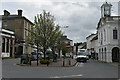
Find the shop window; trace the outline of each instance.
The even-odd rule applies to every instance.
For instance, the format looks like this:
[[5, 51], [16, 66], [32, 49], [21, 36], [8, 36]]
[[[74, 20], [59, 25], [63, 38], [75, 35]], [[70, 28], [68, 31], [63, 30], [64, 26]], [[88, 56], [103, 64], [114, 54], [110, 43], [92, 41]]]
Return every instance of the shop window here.
[[9, 52], [9, 39], [7, 39], [6, 44], [6, 52]]

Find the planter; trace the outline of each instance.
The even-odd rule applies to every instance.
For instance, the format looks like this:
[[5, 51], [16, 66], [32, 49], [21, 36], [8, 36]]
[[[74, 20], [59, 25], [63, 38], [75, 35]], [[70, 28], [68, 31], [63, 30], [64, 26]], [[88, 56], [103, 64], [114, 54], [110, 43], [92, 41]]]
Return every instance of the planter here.
[[50, 62], [50, 60], [40, 60], [40, 63], [43, 64], [49, 64]]

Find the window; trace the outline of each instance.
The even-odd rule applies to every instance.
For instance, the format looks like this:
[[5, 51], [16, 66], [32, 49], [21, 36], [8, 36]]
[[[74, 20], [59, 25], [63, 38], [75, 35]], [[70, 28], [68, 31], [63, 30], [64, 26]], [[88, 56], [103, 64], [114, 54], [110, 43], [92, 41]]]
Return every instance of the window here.
[[113, 39], [117, 39], [117, 30], [113, 30]]
[[105, 62], [106, 60], [106, 47], [105, 49]]
[[2, 38], [2, 52], [5, 52], [5, 38]]
[[25, 38], [27, 35], [27, 31], [25, 29]]
[[6, 52], [9, 52], [9, 39], [7, 39], [6, 46]]
[[106, 41], [106, 33], [104, 28], [104, 41]]
[[10, 44], [12, 47], [13, 41], [12, 39]]
[[102, 49], [102, 61], [103, 59], [103, 47]]

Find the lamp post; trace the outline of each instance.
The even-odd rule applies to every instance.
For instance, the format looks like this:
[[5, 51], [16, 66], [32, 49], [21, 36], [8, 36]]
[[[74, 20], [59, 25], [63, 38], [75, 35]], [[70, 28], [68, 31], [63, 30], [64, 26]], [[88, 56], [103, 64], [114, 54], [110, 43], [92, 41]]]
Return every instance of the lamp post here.
[[38, 65], [38, 40], [37, 42], [37, 67]]
[[38, 65], [38, 47], [39, 47], [38, 43], [38, 39], [39, 35], [37, 35], [36, 38], [37, 50], [37, 67]]

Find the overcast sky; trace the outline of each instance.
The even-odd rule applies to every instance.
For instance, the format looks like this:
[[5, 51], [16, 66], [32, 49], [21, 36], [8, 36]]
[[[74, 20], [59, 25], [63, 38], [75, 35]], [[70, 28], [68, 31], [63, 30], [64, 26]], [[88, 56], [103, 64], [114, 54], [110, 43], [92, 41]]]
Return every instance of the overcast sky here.
[[[52, 15], [54, 15], [56, 19], [56, 23], [63, 27], [68, 25], [70, 27], [66, 28], [61, 28], [64, 34], [68, 36], [68, 38], [73, 40], [75, 42], [84, 42], [86, 41], [86, 37], [92, 33], [96, 33], [96, 30], [97, 24], [101, 16], [100, 11], [101, 10], [100, 7], [105, 1], [105, 0], [102, 1], [104, 2], [96, 2], [97, 0], [93, 2], [85, 0], [84, 2], [80, 0], [81, 1], [75, 0], [66, 0], [60, 1], [50, 0], [46, 0], [42, 1], [34, 0], [34, 2], [31, 0], [28, 3], [28, 0], [24, 1], [19, 1], [13, 0], [10, 2], [9, 0], [5, 0], [7, 1], [2, 2], [2, 8], [0, 10], [0, 14], [3, 14], [3, 10], [5, 9], [9, 11], [12, 14], [17, 14], [17, 10], [20, 9], [24, 10], [23, 11], [23, 16], [24, 16], [33, 22], [34, 22], [34, 16], [36, 16], [38, 14], [42, 13], [43, 10], [49, 11]], [[117, 0], [115, 3], [114, 0], [111, 2], [110, 0], [106, 0], [113, 5], [112, 8], [112, 15], [118, 15], [118, 5]]]

